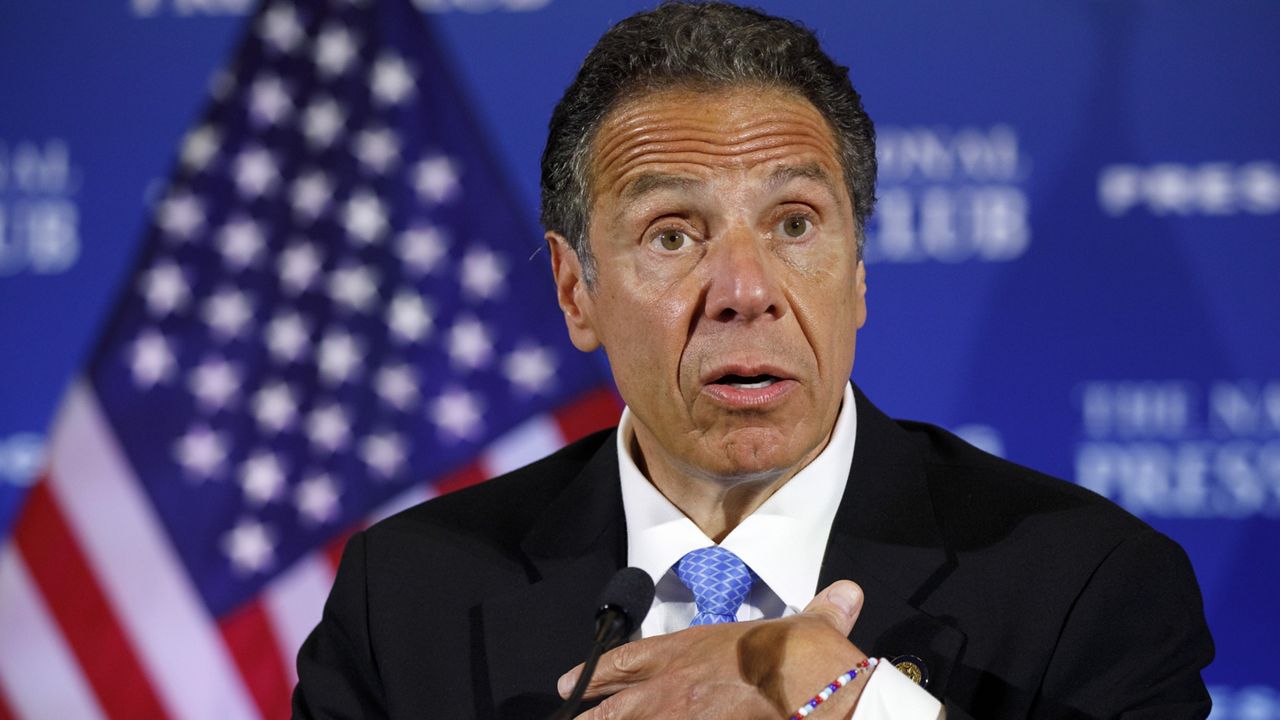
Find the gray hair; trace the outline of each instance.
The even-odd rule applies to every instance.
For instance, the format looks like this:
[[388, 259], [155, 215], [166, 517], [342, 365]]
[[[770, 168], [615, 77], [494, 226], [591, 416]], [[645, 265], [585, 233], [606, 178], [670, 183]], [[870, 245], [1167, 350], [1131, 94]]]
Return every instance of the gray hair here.
[[875, 203], [876, 160], [874, 127], [848, 77], [848, 68], [839, 65], [823, 52], [814, 33], [800, 24], [755, 10], [720, 2], [696, 3], [672, 2], [622, 20], [605, 33], [585, 59], [577, 75], [553, 111], [541, 164], [541, 220], [545, 229], [563, 235], [578, 256], [588, 285], [595, 279], [595, 262], [586, 238], [591, 198], [590, 149], [600, 126], [611, 110], [627, 98], [671, 87], [721, 87], [737, 85], [764, 85], [793, 91], [810, 101], [831, 126], [838, 145], [845, 182], [853, 203], [858, 258], [862, 255], [865, 225]]

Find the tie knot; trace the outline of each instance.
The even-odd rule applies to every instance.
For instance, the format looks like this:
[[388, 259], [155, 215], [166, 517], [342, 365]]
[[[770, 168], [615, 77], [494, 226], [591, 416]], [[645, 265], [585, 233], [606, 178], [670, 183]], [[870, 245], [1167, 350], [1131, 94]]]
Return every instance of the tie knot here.
[[739, 557], [732, 552], [719, 546], [711, 546], [690, 551], [675, 564], [675, 574], [692, 591], [698, 611], [690, 625], [712, 624], [735, 621], [737, 612], [750, 590], [755, 575]]

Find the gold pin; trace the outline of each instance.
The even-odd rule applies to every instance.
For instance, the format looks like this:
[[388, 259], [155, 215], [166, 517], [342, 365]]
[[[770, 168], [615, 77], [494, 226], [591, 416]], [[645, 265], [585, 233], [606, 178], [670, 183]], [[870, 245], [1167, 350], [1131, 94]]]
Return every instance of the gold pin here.
[[927, 667], [921, 659], [913, 655], [901, 655], [894, 658], [889, 662], [900, 672], [907, 676], [912, 682], [921, 687], [926, 687], [928, 683], [928, 676]]

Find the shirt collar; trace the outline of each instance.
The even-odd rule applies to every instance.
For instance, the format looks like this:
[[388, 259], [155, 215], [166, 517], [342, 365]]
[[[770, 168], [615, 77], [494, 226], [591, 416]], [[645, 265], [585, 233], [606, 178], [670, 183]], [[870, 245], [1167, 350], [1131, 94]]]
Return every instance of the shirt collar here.
[[[824, 450], [734, 529], [720, 544], [738, 555], [783, 602], [795, 611], [802, 609], [814, 595], [832, 523], [846, 483], [853, 456], [857, 421], [855, 403], [850, 384], [845, 385], [841, 407], [830, 440]], [[662, 578], [680, 557], [694, 549], [714, 544], [702, 531], [648, 481], [637, 466], [631, 452], [634, 431], [631, 411], [624, 408], [617, 435], [617, 453], [627, 531], [628, 564], [646, 571], [656, 581]]]

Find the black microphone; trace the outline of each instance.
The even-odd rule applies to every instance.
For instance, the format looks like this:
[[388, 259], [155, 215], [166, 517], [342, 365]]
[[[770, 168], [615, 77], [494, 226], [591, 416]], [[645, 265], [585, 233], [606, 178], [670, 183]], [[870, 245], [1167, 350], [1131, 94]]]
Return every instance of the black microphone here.
[[597, 603], [595, 636], [591, 650], [584, 664], [583, 669], [572, 692], [557, 712], [549, 720], [568, 720], [576, 711], [602, 654], [627, 638], [639, 627], [651, 607], [655, 592], [654, 583], [645, 571], [632, 567], [620, 569], [611, 579], [601, 593]]

